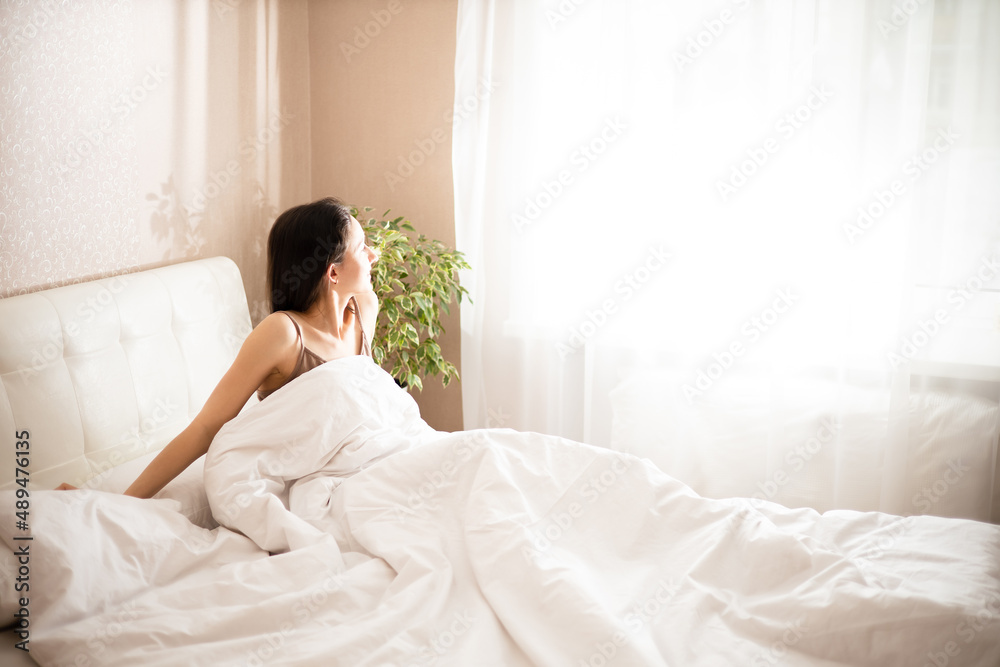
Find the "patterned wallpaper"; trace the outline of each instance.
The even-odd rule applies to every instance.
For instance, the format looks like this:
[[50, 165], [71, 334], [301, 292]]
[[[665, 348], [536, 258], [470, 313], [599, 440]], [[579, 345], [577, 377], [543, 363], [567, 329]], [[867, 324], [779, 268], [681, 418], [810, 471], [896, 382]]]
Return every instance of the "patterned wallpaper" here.
[[128, 1], [103, 3], [15, 0], [0, 7], [0, 206], [0, 297], [126, 270], [140, 264], [137, 201], [136, 138], [126, 103], [134, 86], [132, 3]]
[[255, 2], [120, 0], [3, 0], [0, 9], [0, 297], [202, 257], [228, 255], [241, 269], [254, 325], [267, 314], [264, 285], [266, 235], [279, 210], [310, 199], [309, 154], [308, 4], [303, 0], [262, 0]]

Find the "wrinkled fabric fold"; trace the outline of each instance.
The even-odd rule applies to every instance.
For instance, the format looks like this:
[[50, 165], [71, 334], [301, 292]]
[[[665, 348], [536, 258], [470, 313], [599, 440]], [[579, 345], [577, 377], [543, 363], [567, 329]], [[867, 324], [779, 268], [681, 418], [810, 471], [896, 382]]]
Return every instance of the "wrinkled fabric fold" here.
[[31, 651], [43, 665], [64, 665], [87, 657], [103, 665], [316, 665], [730, 665], [918, 665], [944, 654], [952, 665], [1000, 665], [1000, 527], [971, 521], [842, 511], [791, 510], [769, 502], [705, 499], [643, 459], [547, 435], [494, 428], [446, 434], [423, 423], [413, 399], [368, 359], [350, 358], [316, 367], [232, 421], [221, 431], [206, 459], [206, 487], [221, 527], [211, 532], [191, 525], [167, 502], [147, 502], [100, 492], [37, 494], [36, 548], [40, 593], [32, 601], [35, 623]]

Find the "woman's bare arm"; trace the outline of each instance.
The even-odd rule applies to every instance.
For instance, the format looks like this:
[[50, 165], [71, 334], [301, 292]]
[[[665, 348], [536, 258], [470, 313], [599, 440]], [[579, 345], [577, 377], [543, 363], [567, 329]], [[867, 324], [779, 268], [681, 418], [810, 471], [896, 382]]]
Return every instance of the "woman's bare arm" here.
[[378, 314], [380, 305], [376, 294], [373, 290], [354, 295], [357, 301], [361, 312], [362, 326], [363, 331], [367, 333], [369, 345], [373, 348], [375, 344], [374, 337]]
[[188, 427], [167, 444], [124, 493], [129, 496], [151, 498], [193, 462], [206, 453], [215, 436], [225, 423], [235, 417], [268, 375], [278, 372], [284, 358], [296, 352], [297, 339], [291, 319], [279, 314], [271, 314], [248, 335], [232, 365], [212, 392], [202, 409]]
[[207, 451], [218, 429], [213, 430], [200, 423], [197, 417], [184, 430], [168, 443], [123, 494], [139, 498], [149, 498], [153, 496], [190, 465]]

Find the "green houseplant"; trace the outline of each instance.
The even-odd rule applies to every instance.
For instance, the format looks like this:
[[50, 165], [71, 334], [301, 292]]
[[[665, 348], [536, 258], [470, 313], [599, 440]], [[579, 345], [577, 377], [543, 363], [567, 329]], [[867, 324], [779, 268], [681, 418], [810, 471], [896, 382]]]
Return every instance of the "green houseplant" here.
[[401, 386], [422, 389], [423, 376], [440, 375], [445, 386], [458, 375], [456, 367], [444, 358], [436, 339], [444, 330], [441, 321], [441, 312], [450, 313], [449, 304], [464, 299], [471, 301], [468, 292], [458, 281], [458, 270], [471, 268], [462, 253], [422, 234], [415, 237], [405, 232], [415, 232], [413, 226], [402, 217], [387, 219], [388, 210], [378, 219], [368, 216], [372, 209], [352, 207], [352, 214], [361, 222], [369, 243], [380, 256], [372, 268], [373, 283], [380, 305], [372, 352], [375, 362], [388, 369]]

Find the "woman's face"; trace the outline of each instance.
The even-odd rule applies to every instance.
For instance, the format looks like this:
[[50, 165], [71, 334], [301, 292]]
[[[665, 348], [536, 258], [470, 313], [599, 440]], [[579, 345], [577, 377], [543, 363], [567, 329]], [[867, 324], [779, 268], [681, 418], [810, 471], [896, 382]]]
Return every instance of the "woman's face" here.
[[337, 267], [338, 287], [349, 292], [362, 292], [371, 290], [371, 268], [377, 257], [376, 253], [366, 244], [366, 238], [360, 224], [353, 216], [349, 236], [348, 245], [343, 259]]

